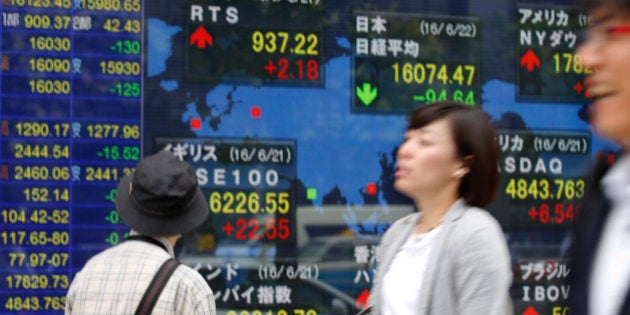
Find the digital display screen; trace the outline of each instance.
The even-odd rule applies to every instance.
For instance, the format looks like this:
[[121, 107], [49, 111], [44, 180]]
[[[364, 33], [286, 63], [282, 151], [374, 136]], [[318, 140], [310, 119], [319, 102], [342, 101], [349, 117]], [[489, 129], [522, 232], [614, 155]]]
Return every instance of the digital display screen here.
[[303, 315], [354, 314], [368, 303], [382, 234], [397, 220], [415, 211], [412, 201], [394, 190], [395, 156], [407, 126], [406, 115], [415, 109], [437, 100], [455, 100], [485, 110], [497, 130], [501, 177], [496, 198], [486, 209], [502, 224], [512, 257], [514, 284], [511, 290], [515, 314], [567, 313], [569, 263], [564, 259], [569, 229], [580, 209], [578, 203], [589, 188], [585, 175], [592, 158], [611, 156], [614, 147], [592, 134], [585, 116], [588, 94], [587, 70], [575, 53], [582, 32], [591, 22], [587, 14], [563, 0], [550, 3], [510, 1], [438, 1], [210, 0], [206, 1], [76, 0], [1, 0], [0, 155], [0, 314], [63, 314], [67, 291], [75, 275], [93, 255], [124, 241], [131, 230], [121, 221], [114, 203], [118, 182], [133, 171], [140, 158], [165, 149], [192, 165], [210, 210], [210, 217], [194, 231], [185, 235], [176, 248], [177, 259], [202, 274], [212, 289], [219, 314]]

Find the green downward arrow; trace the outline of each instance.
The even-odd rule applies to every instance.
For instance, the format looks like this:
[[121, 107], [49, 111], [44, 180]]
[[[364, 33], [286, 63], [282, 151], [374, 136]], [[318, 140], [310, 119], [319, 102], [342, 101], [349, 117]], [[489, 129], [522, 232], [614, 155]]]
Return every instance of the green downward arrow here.
[[376, 87], [372, 87], [370, 83], [364, 82], [361, 88], [357, 86], [356, 90], [356, 94], [357, 96], [363, 103], [366, 107], [370, 105], [376, 98], [378, 95], [378, 88]]

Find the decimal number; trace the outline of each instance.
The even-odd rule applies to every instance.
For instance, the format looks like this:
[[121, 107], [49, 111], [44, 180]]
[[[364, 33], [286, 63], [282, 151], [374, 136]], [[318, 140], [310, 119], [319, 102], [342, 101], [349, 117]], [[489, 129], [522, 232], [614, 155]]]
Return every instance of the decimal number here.
[[239, 218], [233, 223], [229, 221], [224, 224], [220, 229], [225, 233], [226, 237], [233, 238], [240, 241], [249, 240], [265, 240], [270, 241], [283, 240], [287, 240], [291, 233], [288, 218], [268, 218], [262, 224], [258, 218], [251, 218], [247, 220], [244, 218]]
[[72, 0], [9, 0], [5, 1], [4, 5], [17, 6], [22, 7], [45, 8], [59, 8], [68, 9], [72, 7]]
[[397, 63], [392, 64], [394, 83], [415, 84], [429, 84], [440, 83], [444, 85], [450, 85], [455, 83], [461, 86], [472, 86], [477, 68], [473, 65], [452, 65], [429, 63]]
[[59, 30], [66, 30], [69, 28], [69, 24], [71, 20], [71, 16], [55, 16], [51, 17], [47, 15], [27, 14], [24, 17], [24, 27], [28, 29], [41, 29], [46, 30], [50, 29]]
[[140, 129], [139, 125], [129, 125], [107, 124], [90, 124], [85, 126], [85, 130], [86, 130], [90, 138], [101, 139], [140, 139]]
[[14, 128], [18, 136], [25, 137], [67, 137], [70, 129], [70, 123], [55, 123], [51, 124], [43, 122], [20, 122], [15, 124]]
[[257, 53], [267, 53], [272, 54], [276, 53], [283, 54], [288, 53], [298, 55], [309, 55], [314, 56], [319, 54], [318, 49], [319, 38], [317, 34], [313, 33], [301, 33], [301, 32], [293, 34], [288, 32], [276, 31], [278, 32], [270, 31], [264, 32], [256, 30], [252, 34], [252, 50]]
[[121, 178], [130, 174], [133, 172], [134, 168], [124, 168], [120, 169], [113, 167], [85, 167], [85, 180], [89, 182], [102, 181], [111, 181], [118, 182]]
[[65, 188], [58, 188], [50, 189], [46, 187], [30, 187], [23, 189], [23, 192], [26, 202], [67, 202], [70, 200], [69, 193], [69, 189]]
[[473, 106], [475, 105], [476, 101], [475, 94], [475, 90], [464, 91], [460, 89], [456, 89], [452, 91], [448, 91], [447, 89], [437, 89], [429, 88], [425, 90], [424, 94], [414, 95], [414, 101], [418, 101], [428, 103], [436, 101], [440, 101], [450, 99]]
[[[14, 172], [13, 179], [17, 181], [24, 180], [42, 180], [65, 181], [70, 180], [70, 171], [68, 166], [24, 166], [18, 165], [14, 167]], [[45, 193], [41, 190], [34, 190], [30, 190], [28, 197], [32, 198], [32, 201], [40, 200], [36, 198], [47, 199], [49, 198], [47, 188]], [[40, 196], [36, 196], [39, 192]]]
[[69, 224], [69, 209], [35, 209], [31, 210], [10, 208], [8, 209], [3, 209], [0, 213], [2, 219], [2, 223], [15, 224]]
[[229, 310], [226, 315], [318, 315], [317, 311], [313, 309], [297, 309], [287, 310], [282, 309], [278, 310]]
[[29, 144], [17, 143], [13, 146], [14, 154], [15, 159], [22, 159], [41, 158], [46, 159], [50, 158], [55, 159], [69, 159], [70, 154], [68, 145], [57, 145], [35, 144]]
[[555, 179], [552, 181], [545, 179], [510, 178], [507, 183], [504, 190], [507, 196], [513, 199], [524, 200], [528, 199], [541, 200], [548, 200], [552, 199], [559, 200], [570, 200], [582, 198], [585, 191], [585, 181], [581, 179]]
[[537, 207], [533, 205], [527, 214], [533, 221], [537, 221], [543, 224], [562, 224], [566, 222], [572, 223], [574, 219], [579, 213], [579, 204], [575, 204], [571, 203], [567, 204], [561, 203], [557, 203], [551, 206], [547, 203], [543, 203]]
[[68, 275], [62, 274], [54, 274], [50, 275], [46, 274], [12, 274], [6, 276], [5, 279], [6, 288], [11, 289], [26, 289], [30, 290], [39, 289], [67, 289], [69, 285], [69, 279]]
[[289, 192], [264, 192], [260, 193], [255, 191], [249, 193], [240, 191], [238, 192], [227, 191], [223, 192], [213, 191], [209, 197], [209, 206], [212, 213], [235, 214], [239, 215], [265, 213], [273, 214], [277, 213], [283, 215], [288, 213], [291, 208], [290, 201], [290, 196]]
[[140, 20], [136, 19], [132, 19], [124, 21], [116, 18], [108, 18], [103, 25], [103, 29], [109, 32], [116, 33], [124, 32], [131, 33], [141, 33], [141, 25]]
[[63, 296], [23, 296], [25, 297], [17, 296], [8, 297], [4, 305], [4, 309], [8, 311], [16, 312], [25, 311], [64, 311], [66, 302], [66, 298]]
[[54, 253], [40, 252], [32, 252], [28, 253], [24, 252], [9, 252], [8, 254], [10, 267], [64, 267], [68, 266], [69, 253], [65, 252]]
[[141, 0], [81, 0], [81, 8], [92, 10], [109, 11], [139, 12], [141, 12]]

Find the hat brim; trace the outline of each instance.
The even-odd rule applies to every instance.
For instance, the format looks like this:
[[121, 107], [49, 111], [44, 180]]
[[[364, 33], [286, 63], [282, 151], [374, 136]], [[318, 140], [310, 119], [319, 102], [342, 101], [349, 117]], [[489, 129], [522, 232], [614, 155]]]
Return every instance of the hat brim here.
[[205, 221], [209, 214], [209, 210], [208, 205], [203, 194], [199, 188], [197, 188], [193, 202], [188, 209], [175, 216], [159, 216], [148, 214], [142, 211], [130, 200], [129, 191], [129, 187], [133, 174], [125, 177], [121, 180], [117, 188], [115, 202], [117, 210], [123, 222], [138, 233], [151, 236], [169, 236], [183, 234], [193, 230], [199, 226]]

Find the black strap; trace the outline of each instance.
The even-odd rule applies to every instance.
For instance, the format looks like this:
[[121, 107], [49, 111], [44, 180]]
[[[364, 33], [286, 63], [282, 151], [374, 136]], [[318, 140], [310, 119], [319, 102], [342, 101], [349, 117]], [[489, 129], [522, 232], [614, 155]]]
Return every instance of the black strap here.
[[157, 272], [144, 294], [136, 310], [135, 315], [150, 315], [160, 295], [169, 279], [180, 263], [176, 260], [171, 258], [165, 261]]
[[157, 246], [162, 248], [166, 251], [168, 252], [168, 250], [165, 245], [156, 239], [145, 235], [131, 235], [126, 238], [126, 240], [135, 240], [150, 243]]

